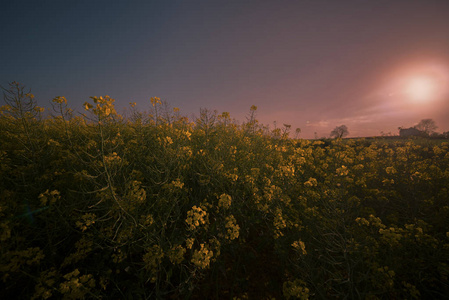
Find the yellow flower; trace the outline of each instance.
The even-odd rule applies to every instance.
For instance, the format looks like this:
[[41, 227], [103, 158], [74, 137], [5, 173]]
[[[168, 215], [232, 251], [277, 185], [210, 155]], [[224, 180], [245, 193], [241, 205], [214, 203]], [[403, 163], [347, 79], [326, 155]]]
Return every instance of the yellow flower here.
[[283, 293], [287, 300], [291, 298], [305, 300], [305, 299], [309, 299], [309, 290], [306, 286], [306, 284], [303, 280], [295, 279], [297, 280], [284, 282], [283, 287]]
[[169, 250], [168, 255], [169, 259], [173, 264], [177, 264], [181, 263], [184, 258], [184, 254], [186, 253], [186, 249], [184, 248], [180, 245], [175, 245]]
[[199, 250], [195, 250], [192, 256], [191, 262], [196, 266], [202, 269], [205, 269], [209, 267], [211, 259], [213, 256], [213, 251], [209, 250], [208, 247], [203, 244], [200, 244], [200, 248]]
[[283, 218], [282, 214], [282, 210], [279, 208], [277, 208], [275, 214], [273, 224], [275, 228], [275, 233], [274, 237], [277, 238], [281, 236], [283, 236], [283, 234], [281, 231], [282, 228], [283, 230], [287, 226], [285, 221]]
[[304, 183], [304, 186], [309, 187], [317, 186], [317, 181], [316, 179], [311, 177], [312, 178], [308, 178], [310, 179]]
[[232, 200], [231, 196], [224, 193], [219, 198], [218, 206], [222, 208], [228, 209], [231, 206]]
[[300, 254], [305, 255], [307, 254], [307, 251], [306, 251], [304, 242], [300, 241], [302, 240], [297, 240], [299, 241], [296, 241], [291, 244], [293, 248], [296, 248], [294, 249], [300, 253]]
[[176, 180], [171, 182], [171, 184], [174, 188], [181, 189], [183, 188], [184, 184], [185, 183], [181, 182], [181, 181], [179, 178], [177, 179]]
[[91, 104], [87, 102], [85, 102], [84, 105], [83, 104], [85, 110], [88, 110], [92, 108], [93, 107], [92, 104]]
[[159, 266], [161, 262], [164, 255], [162, 248], [158, 245], [154, 245], [146, 251], [148, 252], [143, 256], [143, 260], [145, 264], [145, 268], [150, 271], [151, 276], [150, 279], [151, 282], [156, 282], [157, 277], [157, 273], [159, 269]]
[[158, 104], [161, 104], [161, 102], [160, 98], [156, 97], [152, 97], [150, 100], [153, 106], [153, 107]]
[[66, 98], [62, 96], [57, 96], [59, 97], [56, 97], [51, 101], [58, 104], [64, 104], [62, 103], [66, 104], [67, 102]]
[[192, 249], [194, 243], [194, 239], [192, 238], [188, 238], [186, 241], [186, 248], [188, 249]]
[[239, 232], [240, 228], [236, 221], [235, 217], [232, 215], [231, 215], [226, 218], [226, 224], [225, 226], [227, 230], [227, 234], [226, 238], [230, 240], [231, 240], [235, 239], [239, 237]]
[[337, 168], [336, 173], [340, 176], [344, 176], [348, 175], [349, 171], [346, 166], [342, 165], [341, 168]]
[[185, 221], [187, 224], [189, 228], [189, 230], [194, 230], [201, 225], [203, 225], [207, 222], [205, 218], [207, 214], [202, 208], [195, 206], [193, 206], [191, 210], [187, 212], [187, 217]]
[[76, 223], [77, 227], [81, 229], [83, 231], [87, 230], [87, 228], [95, 223], [95, 221], [96, 215], [92, 213], [87, 213], [83, 215], [82, 218], [83, 221], [77, 221]]
[[39, 197], [38, 197], [41, 203], [41, 206], [45, 206], [49, 201], [49, 204], [53, 204], [58, 200], [60, 199], [60, 195], [59, 191], [55, 190], [51, 191], [51, 192], [47, 189], [45, 192], [40, 194]]
[[93, 279], [91, 274], [85, 275], [78, 277], [80, 273], [78, 269], [74, 269], [76, 270], [63, 276], [66, 281], [60, 284], [59, 290], [62, 294], [66, 294], [64, 298], [71, 299], [77, 299], [84, 298], [87, 293], [88, 293], [89, 289], [85, 285], [91, 287], [95, 287], [95, 280]]
[[393, 167], [387, 167], [386, 169], [386, 173], [389, 174], [393, 174], [397, 173], [396, 169]]
[[356, 223], [360, 225], [370, 226], [368, 225], [370, 225], [369, 221], [364, 218], [359, 217], [355, 219]]

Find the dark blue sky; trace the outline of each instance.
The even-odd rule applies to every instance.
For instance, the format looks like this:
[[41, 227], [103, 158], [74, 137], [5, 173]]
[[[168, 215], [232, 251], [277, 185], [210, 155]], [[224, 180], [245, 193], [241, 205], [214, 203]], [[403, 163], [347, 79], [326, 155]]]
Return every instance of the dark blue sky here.
[[[434, 118], [441, 132], [449, 130], [449, 1], [424, 0], [295, 1], [194, 1], [167, 1], [10, 1], [2, 5], [0, 13], [0, 32], [3, 40], [0, 46], [0, 84], [5, 87], [9, 81], [18, 81], [30, 87], [41, 105], [46, 106], [53, 97], [61, 95], [67, 98], [71, 107], [82, 111], [82, 105], [90, 96], [111, 95], [119, 108], [136, 101], [141, 110], [148, 109], [150, 97], [157, 96], [180, 108], [186, 115], [197, 114], [201, 107], [230, 112], [233, 117], [243, 121], [251, 105], [258, 105], [258, 119], [265, 124], [286, 123], [303, 130], [302, 137], [327, 136], [335, 126], [346, 124], [352, 136], [378, 135], [380, 131], [397, 133], [397, 126], [412, 126], [423, 118]], [[409, 85], [430, 82], [430, 86], [419, 99], [412, 94], [421, 92]]]

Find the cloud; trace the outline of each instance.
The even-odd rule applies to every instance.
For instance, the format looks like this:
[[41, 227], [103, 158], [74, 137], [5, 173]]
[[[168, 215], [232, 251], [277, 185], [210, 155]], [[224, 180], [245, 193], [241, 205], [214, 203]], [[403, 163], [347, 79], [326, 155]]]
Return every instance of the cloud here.
[[321, 121], [314, 122], [306, 121], [306, 127], [318, 127], [325, 128], [329, 126], [329, 121], [325, 121], [321, 120]]

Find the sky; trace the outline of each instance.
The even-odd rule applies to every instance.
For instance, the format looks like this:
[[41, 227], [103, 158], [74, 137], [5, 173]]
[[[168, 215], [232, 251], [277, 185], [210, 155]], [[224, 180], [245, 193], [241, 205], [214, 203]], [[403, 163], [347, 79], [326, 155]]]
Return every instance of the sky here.
[[116, 1], [85, 0], [49, 1], [17, 1], [3, 2], [0, 12], [0, 85], [6, 87], [9, 82], [16, 81], [31, 89], [40, 106], [50, 107], [50, 100], [57, 96], [66, 96], [70, 107], [82, 113], [82, 104], [92, 96], [108, 95], [115, 99], [118, 112], [134, 101], [142, 112], [150, 107], [150, 97], [160, 97], [189, 117], [198, 116], [200, 108], [228, 112], [240, 122], [244, 121], [252, 105], [257, 105], [257, 120], [273, 128], [287, 124], [300, 129], [302, 138], [328, 137], [336, 126], [347, 125], [350, 137], [378, 136], [382, 133], [398, 134], [398, 127], [412, 127], [425, 118], [435, 119], [439, 132], [449, 131], [449, 0], [342, 0], [338, 1], [310, 0], [263, 0]]

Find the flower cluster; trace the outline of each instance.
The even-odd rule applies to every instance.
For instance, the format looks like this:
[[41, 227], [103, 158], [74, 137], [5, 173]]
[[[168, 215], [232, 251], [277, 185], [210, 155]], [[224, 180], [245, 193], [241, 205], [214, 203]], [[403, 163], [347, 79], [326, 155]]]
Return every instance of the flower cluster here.
[[92, 213], [87, 213], [81, 216], [82, 221], [78, 221], [76, 222], [76, 226], [83, 231], [88, 230], [86, 229], [95, 223], [96, 215]]
[[186, 254], [186, 249], [180, 245], [175, 245], [168, 251], [167, 256], [168, 256], [170, 261], [174, 264], [179, 264], [183, 261], [184, 257], [185, 252]]
[[291, 298], [304, 300], [309, 299], [310, 295], [310, 290], [306, 287], [306, 283], [303, 281], [299, 279], [295, 279], [294, 281], [290, 281], [284, 282], [283, 287], [283, 294], [286, 299], [291, 299]]
[[285, 221], [283, 217], [282, 211], [280, 208], [276, 208], [274, 216], [273, 226], [275, 231], [274, 236], [276, 238], [280, 237], [284, 235], [282, 231], [282, 229], [286, 228], [287, 226]]
[[141, 183], [142, 182], [135, 180], [131, 182], [127, 197], [130, 201], [134, 202], [143, 203], [146, 199], [146, 193], [145, 189], [141, 188]]
[[304, 183], [304, 186], [307, 187], [313, 187], [318, 185], [316, 184], [318, 184], [316, 179], [311, 177], [312, 178], [308, 178], [310, 179]]
[[207, 212], [200, 207], [194, 206], [193, 205], [192, 209], [187, 212], [187, 217], [185, 221], [186, 222], [189, 229], [190, 230], [194, 230], [201, 225], [202, 225], [206, 224], [206, 220]]
[[233, 215], [229, 215], [231, 216], [226, 217], [226, 224], [225, 226], [227, 230], [227, 233], [226, 238], [230, 240], [233, 240], [239, 237], [239, 232], [240, 228], [236, 221], [235, 217]]
[[60, 199], [60, 195], [59, 191], [56, 190], [50, 191], [47, 189], [45, 192], [40, 194], [39, 197], [40, 202], [41, 206], [44, 206], [48, 204], [53, 204], [58, 200]]
[[157, 279], [157, 275], [159, 268], [159, 266], [164, 256], [164, 253], [162, 249], [159, 245], [154, 245], [148, 249], [146, 254], [143, 256], [143, 260], [145, 268], [150, 272], [150, 281], [154, 283]]
[[67, 102], [66, 98], [62, 96], [57, 96], [59, 97], [56, 97], [51, 101], [57, 104], [67, 104]]
[[231, 196], [226, 194], [221, 194], [219, 198], [218, 205], [220, 208], [224, 208], [227, 209], [231, 206], [232, 200]]
[[62, 277], [67, 280], [59, 285], [59, 290], [61, 294], [63, 294], [65, 299], [79, 299], [84, 298], [87, 293], [88, 295], [89, 288], [95, 287], [95, 281], [91, 274], [79, 276], [80, 272], [77, 268], [74, 271], [66, 274]]
[[292, 247], [299, 253], [302, 255], [306, 255], [307, 253], [304, 242], [300, 240], [299, 240], [292, 243]]
[[110, 96], [106, 95], [107, 96], [94, 97], [90, 97], [96, 105], [94, 109], [93, 105], [87, 102], [84, 103], [84, 107], [86, 111], [91, 109], [93, 107], [92, 113], [100, 118], [107, 117], [109, 117], [108, 116], [117, 114], [114, 105], [115, 99], [112, 99]]
[[204, 244], [200, 244], [200, 248], [199, 250], [195, 250], [192, 256], [191, 262], [196, 266], [201, 269], [205, 269], [209, 267], [211, 260], [213, 256], [213, 251], [209, 250], [208, 246]]

